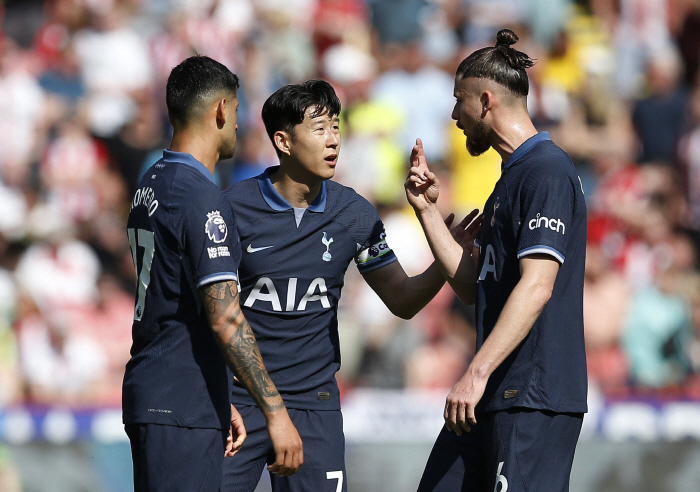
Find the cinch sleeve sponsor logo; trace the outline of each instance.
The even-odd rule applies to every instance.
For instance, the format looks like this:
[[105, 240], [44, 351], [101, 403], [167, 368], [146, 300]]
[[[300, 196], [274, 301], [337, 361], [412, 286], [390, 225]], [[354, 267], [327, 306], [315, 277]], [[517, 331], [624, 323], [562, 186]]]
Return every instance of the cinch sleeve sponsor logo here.
[[529, 230], [534, 230], [543, 227], [557, 232], [561, 232], [563, 236], [565, 233], [565, 224], [559, 219], [551, 219], [540, 215], [542, 214], [538, 213], [535, 218], [531, 219], [528, 223]]

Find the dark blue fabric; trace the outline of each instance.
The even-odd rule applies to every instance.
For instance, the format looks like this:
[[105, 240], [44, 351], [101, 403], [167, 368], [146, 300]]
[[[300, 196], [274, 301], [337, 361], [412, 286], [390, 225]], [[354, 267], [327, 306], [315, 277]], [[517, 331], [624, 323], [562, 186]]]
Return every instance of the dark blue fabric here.
[[[345, 443], [341, 411], [322, 411], [289, 409], [289, 414], [302, 439], [304, 447], [304, 463], [296, 474], [291, 477], [282, 477], [271, 474], [272, 489], [276, 492], [336, 492], [339, 478], [333, 478], [342, 474], [342, 491], [347, 492], [347, 480], [344, 459]], [[261, 411], [255, 406], [238, 405], [238, 409], [244, 421], [248, 435], [242, 448], [235, 456], [224, 460], [223, 477], [220, 492], [254, 492], [266, 465], [273, 463], [275, 459], [275, 453], [267, 431], [265, 419]], [[326, 474], [331, 473], [331, 478]]]
[[127, 424], [125, 429], [130, 441], [132, 453], [134, 484], [134, 492], [219, 492], [223, 456], [228, 432], [216, 429], [186, 428], [166, 425], [150, 424]]
[[226, 366], [203, 311], [198, 287], [215, 282], [235, 280], [240, 254], [235, 224], [228, 205], [205, 167], [188, 154], [165, 151], [165, 157], [147, 171], [140, 181], [128, 220], [127, 231], [139, 279], [136, 292], [131, 359], [127, 364], [123, 388], [123, 423], [153, 423], [192, 427], [228, 428], [230, 415]]
[[[267, 370], [289, 408], [329, 410], [341, 408], [335, 374], [340, 366], [337, 309], [346, 270], [353, 259], [363, 262], [358, 267], [362, 273], [383, 267], [397, 259], [386, 244], [383, 224], [373, 206], [351, 189], [330, 181], [324, 183], [323, 191], [303, 216], [298, 228], [293, 209], [278, 193], [268, 179], [273, 168], [259, 176], [236, 184], [225, 192], [235, 214], [243, 255], [239, 271], [242, 309], [256, 336]], [[234, 384], [232, 403], [254, 405], [253, 400], [240, 385]]]
[[492, 491], [527, 492], [533, 491], [568, 492], [570, 474], [575, 451], [583, 420], [583, 414], [569, 414], [518, 408], [512, 408], [504, 411], [482, 414], [470, 431], [459, 436], [443, 428], [431, 452], [417, 492], [488, 492]]
[[520, 259], [536, 253], [549, 255], [561, 264], [551, 297], [529, 333], [521, 343], [490, 376], [484, 395], [477, 407], [478, 412], [500, 410], [515, 406], [550, 410], [560, 412], [586, 412], [587, 376], [583, 332], [583, 286], [586, 240], [586, 207], [580, 180], [569, 156], [547, 138], [539, 138], [535, 145], [528, 145], [534, 138], [523, 144], [529, 147], [525, 153], [516, 150], [519, 159], [509, 161], [486, 204], [479, 239], [478, 277], [476, 311], [478, 350], [493, 329], [509, 296], [520, 279]]

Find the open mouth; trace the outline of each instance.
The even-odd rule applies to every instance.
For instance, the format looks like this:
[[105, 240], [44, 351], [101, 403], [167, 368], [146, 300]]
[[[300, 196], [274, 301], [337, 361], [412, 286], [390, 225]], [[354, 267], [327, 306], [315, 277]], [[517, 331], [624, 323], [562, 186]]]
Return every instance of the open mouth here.
[[324, 160], [329, 164], [335, 165], [337, 161], [337, 154], [333, 154], [325, 157]]

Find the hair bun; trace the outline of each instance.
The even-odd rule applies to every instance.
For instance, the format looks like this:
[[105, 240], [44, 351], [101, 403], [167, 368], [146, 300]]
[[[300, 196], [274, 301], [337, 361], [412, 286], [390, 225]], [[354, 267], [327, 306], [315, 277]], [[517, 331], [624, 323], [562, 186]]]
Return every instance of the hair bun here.
[[517, 35], [513, 31], [509, 29], [501, 29], [497, 34], [497, 41], [496, 46], [504, 46], [508, 47], [516, 43], [519, 39]]

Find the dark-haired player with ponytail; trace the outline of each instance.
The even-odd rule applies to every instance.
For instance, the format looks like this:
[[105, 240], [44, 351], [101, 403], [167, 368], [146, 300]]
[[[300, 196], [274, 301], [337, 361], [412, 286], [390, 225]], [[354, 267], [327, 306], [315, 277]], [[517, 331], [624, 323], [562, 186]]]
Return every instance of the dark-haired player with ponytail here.
[[458, 296], [466, 303], [476, 303], [477, 351], [466, 372], [449, 393], [444, 410], [445, 425], [434, 446], [419, 486], [419, 491], [521, 492], [530, 491], [564, 492], [569, 490], [569, 477], [586, 405], [587, 376], [584, 346], [582, 304], [586, 235], [586, 208], [580, 180], [569, 156], [552, 142], [546, 132], [537, 132], [527, 112], [528, 77], [526, 71], [534, 63], [528, 56], [511, 47], [519, 38], [507, 28], [498, 33], [496, 46], [477, 50], [461, 62], [456, 72], [454, 94], [456, 101], [452, 116], [467, 138], [467, 149], [475, 157], [492, 147], [502, 156], [502, 174], [484, 208], [481, 229], [473, 250], [463, 248], [446, 230], [435, 204], [439, 195], [439, 180], [427, 167], [420, 139], [411, 153], [411, 169], [406, 182], [407, 197], [419, 219], [444, 275]]

